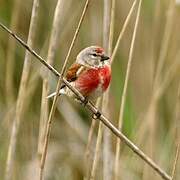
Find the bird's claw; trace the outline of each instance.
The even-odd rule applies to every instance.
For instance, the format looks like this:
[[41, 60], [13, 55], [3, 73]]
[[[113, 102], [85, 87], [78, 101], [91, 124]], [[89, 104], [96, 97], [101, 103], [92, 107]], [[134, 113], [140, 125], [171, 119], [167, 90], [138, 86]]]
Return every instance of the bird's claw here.
[[77, 98], [75, 100], [82, 105], [86, 106], [88, 102], [88, 98], [86, 96], [83, 101]]
[[88, 98], [86, 96], [83, 101], [84, 106], [86, 106], [88, 102]]
[[92, 118], [95, 119], [99, 119], [101, 115], [102, 114], [98, 111], [92, 115]]

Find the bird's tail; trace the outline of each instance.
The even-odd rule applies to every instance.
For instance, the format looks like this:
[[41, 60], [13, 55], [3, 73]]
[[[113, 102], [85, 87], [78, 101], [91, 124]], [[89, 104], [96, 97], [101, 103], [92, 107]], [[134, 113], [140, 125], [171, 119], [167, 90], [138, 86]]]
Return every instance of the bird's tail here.
[[53, 97], [57, 94], [56, 93], [55, 91], [54, 93], [52, 93], [46, 97], [48, 99]]
[[[45, 98], [49, 98], [47, 99], [54, 97], [56, 94], [56, 92], [54, 92], [52, 93]], [[60, 89], [59, 93], [59, 97], [61, 94], [65, 94], [65, 89], [63, 88], [64, 89]]]

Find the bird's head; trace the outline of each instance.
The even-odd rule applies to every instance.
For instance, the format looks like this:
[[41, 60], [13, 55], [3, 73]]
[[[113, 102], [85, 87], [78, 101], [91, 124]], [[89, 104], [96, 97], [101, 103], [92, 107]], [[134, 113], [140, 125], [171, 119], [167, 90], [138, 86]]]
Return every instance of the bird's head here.
[[79, 53], [77, 57], [76, 62], [83, 65], [93, 67], [101, 67], [105, 65], [107, 61], [108, 59], [109, 61], [109, 57], [105, 54], [104, 49], [98, 46], [91, 46], [89, 47], [88, 47], [84, 49]]

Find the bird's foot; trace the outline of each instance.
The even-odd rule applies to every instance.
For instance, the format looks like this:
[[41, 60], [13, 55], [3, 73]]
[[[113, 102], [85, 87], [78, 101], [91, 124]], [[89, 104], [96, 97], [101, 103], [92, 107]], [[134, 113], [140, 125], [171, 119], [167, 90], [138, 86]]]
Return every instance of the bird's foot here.
[[92, 118], [95, 119], [99, 119], [101, 115], [102, 114], [98, 111], [92, 115]]
[[75, 98], [75, 101], [79, 103], [84, 106], [86, 106], [88, 102], [88, 98], [86, 96], [83, 101], [77, 98]]

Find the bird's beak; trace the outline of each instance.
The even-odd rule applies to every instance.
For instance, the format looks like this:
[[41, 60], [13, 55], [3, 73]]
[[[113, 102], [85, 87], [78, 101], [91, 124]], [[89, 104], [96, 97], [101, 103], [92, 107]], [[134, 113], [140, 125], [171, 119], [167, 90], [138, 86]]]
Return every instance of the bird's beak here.
[[110, 59], [109, 56], [103, 55], [101, 57], [101, 61], [104, 61]]

